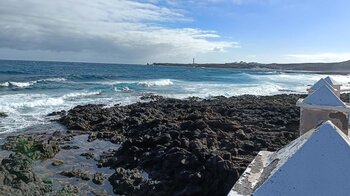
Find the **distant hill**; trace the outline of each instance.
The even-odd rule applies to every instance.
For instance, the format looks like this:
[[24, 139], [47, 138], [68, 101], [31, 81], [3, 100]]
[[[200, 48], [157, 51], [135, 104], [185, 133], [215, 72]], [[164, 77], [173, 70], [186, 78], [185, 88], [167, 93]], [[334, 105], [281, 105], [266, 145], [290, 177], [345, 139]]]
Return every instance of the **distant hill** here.
[[349, 61], [329, 63], [296, 63], [280, 64], [274, 63], [270, 64], [254, 63], [239, 62], [220, 64], [211, 63], [209, 64], [188, 64], [166, 63], [153, 63], [153, 65], [166, 66], [179, 66], [202, 67], [210, 67], [225, 68], [248, 69], [260, 70], [263, 69], [273, 70], [294, 71], [301, 71], [316, 72], [327, 73], [346, 74], [350, 74], [350, 59]]

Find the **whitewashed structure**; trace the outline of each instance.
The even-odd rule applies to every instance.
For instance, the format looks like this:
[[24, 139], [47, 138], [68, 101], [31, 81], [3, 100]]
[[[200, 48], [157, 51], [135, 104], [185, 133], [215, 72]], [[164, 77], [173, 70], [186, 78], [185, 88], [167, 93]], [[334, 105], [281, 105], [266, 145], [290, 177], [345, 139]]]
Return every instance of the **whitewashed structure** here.
[[323, 85], [314, 92], [310, 94], [304, 99], [299, 99], [296, 105], [300, 108], [300, 135], [301, 135], [310, 130], [322, 122], [329, 120], [334, 124], [347, 135], [348, 135], [349, 116], [350, 108], [347, 104], [340, 100], [340, 99], [335, 93], [333, 89], [327, 85]]
[[296, 105], [300, 107], [300, 132], [301, 136], [282, 149], [276, 152], [261, 151], [250, 164], [240, 178], [229, 192], [228, 196], [287, 196], [302, 195], [315, 196], [330, 195], [335, 196], [350, 195], [350, 156], [349, 119], [350, 107], [340, 99], [340, 93], [345, 91], [341, 89], [341, 85], [329, 77], [320, 80], [316, 83], [308, 90], [309, 94], [305, 99], [299, 99]]
[[350, 191], [350, 143], [349, 138], [330, 121], [327, 121], [318, 127], [309, 131], [280, 150], [274, 153], [265, 151], [260, 152], [248, 167], [229, 193], [228, 196], [243, 196], [247, 195], [260, 196], [294, 196], [298, 195], [317, 196], [329, 195], [338, 196], [349, 195]]
[[323, 79], [330, 84], [336, 91], [340, 93], [341, 92], [341, 88], [342, 84], [340, 83], [339, 83], [329, 76], [328, 76], [325, 78]]
[[341, 91], [340, 92], [341, 85], [336, 82], [331, 78], [329, 77], [325, 77], [327, 78], [322, 78], [311, 87], [312, 88], [307, 89], [309, 95], [313, 93], [319, 89], [319, 88], [323, 86], [327, 86], [339, 97], [340, 97]]

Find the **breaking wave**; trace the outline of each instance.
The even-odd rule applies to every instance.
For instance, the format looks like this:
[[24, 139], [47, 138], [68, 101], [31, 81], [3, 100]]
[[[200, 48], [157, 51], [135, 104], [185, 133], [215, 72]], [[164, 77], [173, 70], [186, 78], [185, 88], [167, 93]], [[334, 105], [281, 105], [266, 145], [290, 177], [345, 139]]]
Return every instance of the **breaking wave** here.
[[62, 96], [63, 99], [70, 99], [80, 97], [87, 97], [92, 96], [99, 95], [103, 92], [99, 91], [94, 91], [96, 92], [86, 92], [74, 93], [70, 93]]
[[156, 80], [151, 80], [138, 82], [137, 84], [141, 86], [151, 87], [154, 86], [169, 86], [175, 84], [171, 81], [173, 80], [167, 79], [160, 79]]
[[34, 85], [39, 82], [63, 82], [67, 80], [64, 78], [46, 78], [48, 79], [43, 79], [31, 81], [25, 82], [17, 82], [11, 81], [0, 83], [0, 87], [4, 87], [17, 88], [27, 88]]
[[88, 97], [102, 94], [99, 90], [95, 92], [88, 92], [70, 93], [57, 97], [52, 97], [42, 94], [24, 94], [10, 95], [6, 95], [1, 97], [0, 101], [4, 103], [5, 104], [0, 105], [0, 109], [4, 111], [13, 111], [14, 109], [23, 108], [33, 108], [37, 107], [56, 106], [64, 104], [66, 100], [70, 100], [78, 98]]
[[45, 79], [37, 80], [39, 82], [63, 82], [68, 80], [64, 78], [49, 78]]
[[127, 84], [134, 85], [132, 84], [145, 87], [168, 86], [169, 86], [174, 84], [174, 80], [168, 79], [157, 79], [155, 80], [150, 80], [132, 81], [109, 81], [97, 82], [94, 84], [109, 85]]
[[11, 87], [20, 88], [24, 88], [34, 85], [36, 82], [37, 84], [37, 81], [23, 82], [14, 82], [10, 81], [8, 82], [0, 83], [0, 87]]

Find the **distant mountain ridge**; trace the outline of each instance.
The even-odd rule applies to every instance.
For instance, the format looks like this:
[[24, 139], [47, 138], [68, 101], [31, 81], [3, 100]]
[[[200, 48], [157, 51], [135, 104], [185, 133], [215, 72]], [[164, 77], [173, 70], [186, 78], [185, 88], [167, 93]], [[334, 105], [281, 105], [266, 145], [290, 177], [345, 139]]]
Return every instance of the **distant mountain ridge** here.
[[250, 63], [242, 62], [227, 63], [221, 64], [217, 63], [199, 64], [189, 64], [167, 63], [153, 63], [153, 65], [166, 66], [180, 66], [203, 67], [210, 67], [225, 68], [248, 69], [260, 70], [261, 69], [275, 70], [292, 71], [305, 71], [316, 72], [329, 73], [346, 74], [350, 73], [350, 59], [349, 61], [329, 63], [291, 63], [281, 64], [275, 63], [267, 64], [251, 62]]

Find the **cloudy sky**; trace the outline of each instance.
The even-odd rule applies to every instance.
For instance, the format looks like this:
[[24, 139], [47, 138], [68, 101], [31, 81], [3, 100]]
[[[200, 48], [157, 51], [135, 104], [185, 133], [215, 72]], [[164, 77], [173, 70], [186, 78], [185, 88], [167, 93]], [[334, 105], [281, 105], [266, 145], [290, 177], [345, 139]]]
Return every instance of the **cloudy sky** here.
[[194, 56], [197, 62], [226, 62], [243, 61], [266, 62], [325, 62], [350, 60], [350, 14], [349, 10], [350, 1], [346, 0], [0, 0], [0, 59], [16, 59], [127, 63], [168, 62], [191, 62]]

